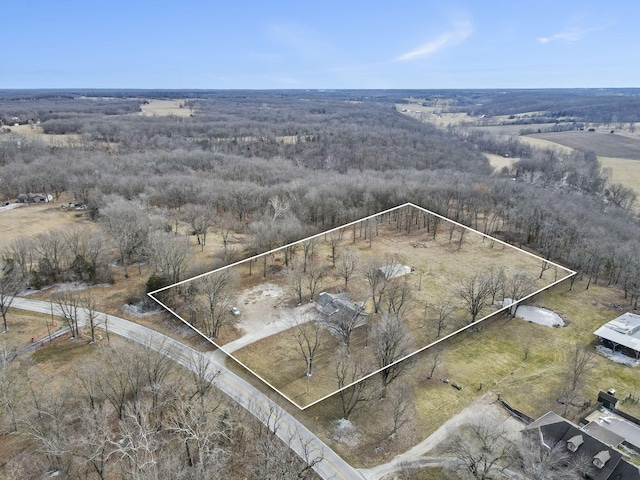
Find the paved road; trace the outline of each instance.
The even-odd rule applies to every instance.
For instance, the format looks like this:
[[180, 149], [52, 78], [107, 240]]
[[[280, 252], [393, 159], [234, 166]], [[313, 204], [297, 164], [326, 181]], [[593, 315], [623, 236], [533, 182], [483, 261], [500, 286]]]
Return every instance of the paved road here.
[[[359, 473], [296, 419], [261, 392], [240, 377], [229, 370], [217, 360], [215, 355], [208, 355], [210, 373], [217, 373], [215, 381], [216, 386], [270, 428], [305, 461], [323, 459], [314, 465], [314, 470], [324, 479], [362, 480], [364, 477]], [[106, 317], [108, 321], [108, 328], [110, 332], [149, 346], [153, 349], [167, 353], [185, 368], [195, 369], [203, 354], [180, 342], [158, 332], [122, 318], [100, 313], [99, 318], [101, 322]], [[50, 313], [50, 303], [42, 301], [16, 297], [11, 307], [42, 313]], [[87, 315], [82, 310], [81, 315]]]

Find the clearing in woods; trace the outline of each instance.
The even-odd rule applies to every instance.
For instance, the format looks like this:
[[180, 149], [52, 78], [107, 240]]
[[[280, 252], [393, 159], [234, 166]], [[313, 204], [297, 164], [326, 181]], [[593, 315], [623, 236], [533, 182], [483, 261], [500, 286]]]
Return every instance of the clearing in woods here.
[[141, 111], [138, 115], [147, 116], [166, 116], [171, 115], [184, 117], [188, 117], [193, 113], [192, 109], [183, 105], [185, 101], [181, 100], [151, 99], [146, 101], [149, 103], [141, 105]]
[[[304, 409], [350, 386], [337, 380], [336, 369], [338, 361], [345, 358], [352, 369], [358, 364], [359, 373], [347, 383], [356, 382], [379, 373], [381, 368], [396, 364], [469, 328], [478, 328], [481, 322], [508, 308], [501, 305], [501, 294], [489, 295], [473, 321], [468, 307], [460, 292], [474, 277], [479, 284], [491, 278], [510, 285], [523, 280], [527, 286], [515, 295], [521, 301], [573, 275], [572, 271], [414, 205], [407, 204], [156, 291], [150, 295], [205, 338], [241, 364], [299, 408]], [[317, 310], [315, 302], [321, 292], [348, 293], [351, 309], [363, 308], [367, 315], [352, 331], [347, 351], [345, 338], [336, 333], [336, 316], [325, 316]], [[386, 316], [400, 318], [401, 343], [407, 346], [395, 351], [384, 364], [376, 360], [376, 335]], [[213, 303], [204, 293], [209, 281], [229, 273], [228, 284]], [[394, 277], [377, 268], [399, 264], [409, 267], [405, 275]], [[341, 274], [342, 259], [354, 258], [353, 274], [347, 283]], [[499, 227], [480, 217], [475, 223], [475, 228], [493, 231]], [[378, 282], [375, 293], [366, 272], [372, 267]], [[210, 325], [212, 318], [224, 321], [213, 337]], [[310, 286], [312, 271], [319, 277], [312, 296]], [[440, 313], [446, 306], [447, 320], [439, 326]], [[312, 357], [312, 375], [307, 375], [309, 357]], [[296, 287], [296, 278], [301, 278], [301, 287]], [[302, 331], [307, 335], [299, 345]], [[306, 271], [302, 270], [306, 251]], [[310, 356], [310, 346], [318, 346]], [[234, 316], [232, 305], [239, 309]]]

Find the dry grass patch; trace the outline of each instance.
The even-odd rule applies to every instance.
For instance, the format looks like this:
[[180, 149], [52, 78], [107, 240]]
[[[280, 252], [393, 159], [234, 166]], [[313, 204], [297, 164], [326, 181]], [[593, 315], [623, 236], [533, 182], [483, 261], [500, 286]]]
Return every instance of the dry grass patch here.
[[141, 112], [138, 114], [145, 116], [166, 116], [170, 115], [184, 117], [190, 116], [193, 112], [191, 108], [184, 106], [184, 100], [175, 100], [149, 99], [147, 104], [141, 105]]
[[[548, 270], [540, 277], [542, 260], [462, 227], [412, 207], [403, 207], [399, 210], [347, 226], [333, 233], [339, 237], [335, 250], [337, 260], [334, 268], [330, 244], [331, 234], [322, 234], [316, 237], [313, 256], [308, 260], [325, 274], [315, 290], [313, 301], [321, 291], [336, 293], [345, 292], [345, 283], [340, 274], [340, 255], [348, 251], [355, 255], [357, 266], [355, 275], [348, 282], [348, 292], [353, 302], [365, 302], [370, 326], [378, 323], [383, 312], [395, 313], [388, 297], [380, 302], [380, 311], [376, 313], [369, 283], [364, 273], [367, 265], [375, 264], [375, 268], [398, 263], [412, 267], [412, 272], [388, 284], [404, 287], [409, 292], [403, 304], [401, 317], [408, 334], [409, 348], [396, 359], [425, 347], [436, 340], [469, 324], [471, 317], [459, 292], [463, 284], [476, 274], [486, 277], [501, 270], [508, 282], [518, 274], [526, 274], [532, 283], [530, 294], [569, 274], [560, 268]], [[214, 341], [220, 347], [244, 334], [252, 338], [250, 345], [236, 350], [233, 355], [248, 368], [299, 405], [306, 406], [339, 389], [334, 369], [340, 343], [325, 326], [321, 327], [323, 339], [313, 361], [313, 374], [307, 385], [306, 364], [294, 339], [290, 322], [274, 330], [264, 329], [274, 321], [284, 323], [286, 319], [296, 315], [295, 307], [299, 299], [287, 270], [284, 248], [267, 255], [230, 268], [234, 279], [228, 293], [230, 298], [225, 305], [237, 305], [245, 317], [240, 327], [222, 326]], [[373, 373], [378, 367], [368, 346], [373, 327], [362, 326], [354, 334], [351, 353], [365, 358], [365, 375]], [[168, 293], [170, 307], [184, 319], [189, 318], [191, 305], [178, 295]], [[207, 333], [208, 300], [201, 293], [199, 316], [195, 318], [195, 327]], [[453, 311], [438, 335], [437, 321], [440, 306], [448, 298]], [[480, 319], [497, 311], [501, 297], [497, 296], [482, 308], [476, 318]], [[255, 299], [261, 287], [279, 290], [278, 298]], [[287, 248], [289, 258], [299, 258], [303, 255], [303, 245], [299, 243]], [[303, 303], [311, 300], [306, 285], [303, 289]], [[318, 322], [325, 322], [319, 313], [312, 312]], [[206, 288], [203, 279], [197, 281], [201, 288]], [[253, 329], [263, 329], [259, 337]], [[230, 315], [224, 309], [217, 314]]]
[[567, 132], [554, 132], [530, 135], [533, 138], [537, 138], [553, 142], [570, 148], [591, 150], [600, 156], [604, 156], [640, 160], [640, 139], [623, 135], [583, 131], [569, 131]]
[[59, 207], [65, 202], [66, 198], [61, 197], [60, 202], [53, 202], [42, 204], [26, 205], [0, 212], [0, 239], [2, 243], [7, 244], [21, 237], [32, 237], [42, 233], [60, 228], [78, 227], [87, 228], [87, 222], [85, 218], [76, 216], [79, 212], [73, 210], [63, 210]]
[[605, 156], [599, 156], [598, 158], [603, 168], [611, 168], [611, 181], [614, 183], [619, 183], [629, 188], [633, 189], [636, 193], [640, 195], [640, 161], [632, 159], [622, 158], [616, 158]]

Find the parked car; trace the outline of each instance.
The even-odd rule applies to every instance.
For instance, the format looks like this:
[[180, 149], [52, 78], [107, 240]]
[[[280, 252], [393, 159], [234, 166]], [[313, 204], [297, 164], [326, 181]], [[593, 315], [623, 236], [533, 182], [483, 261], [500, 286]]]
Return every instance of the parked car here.
[[231, 308], [231, 313], [235, 316], [239, 316], [240, 314], [240, 312], [238, 308], [234, 306], [234, 307]]

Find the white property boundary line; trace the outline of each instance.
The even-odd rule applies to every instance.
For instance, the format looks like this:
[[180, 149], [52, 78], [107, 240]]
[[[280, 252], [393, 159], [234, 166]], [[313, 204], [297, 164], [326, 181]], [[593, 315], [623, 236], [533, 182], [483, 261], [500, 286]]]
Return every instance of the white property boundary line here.
[[[150, 292], [148, 296], [201, 336], [260, 380], [299, 409], [304, 410], [354, 385], [375, 375], [384, 370], [447, 340], [516, 305], [550, 288], [575, 275], [576, 272], [546, 259], [455, 221], [411, 203], [406, 203], [314, 235], [239, 261]], [[439, 218], [455, 225], [510, 248], [521, 252], [564, 271], [569, 272], [566, 276], [526, 296], [503, 307], [498, 310], [435, 341], [399, 359], [383, 368], [374, 371], [351, 383], [304, 406], [301, 406], [262, 377], [234, 356], [232, 352], [227, 352], [223, 346], [219, 345], [205, 334], [195, 327], [158, 299], [153, 295], [169, 289], [235, 266], [263, 257], [306, 241], [338, 231], [367, 220], [381, 216], [406, 207], [412, 207], [422, 212]]]

